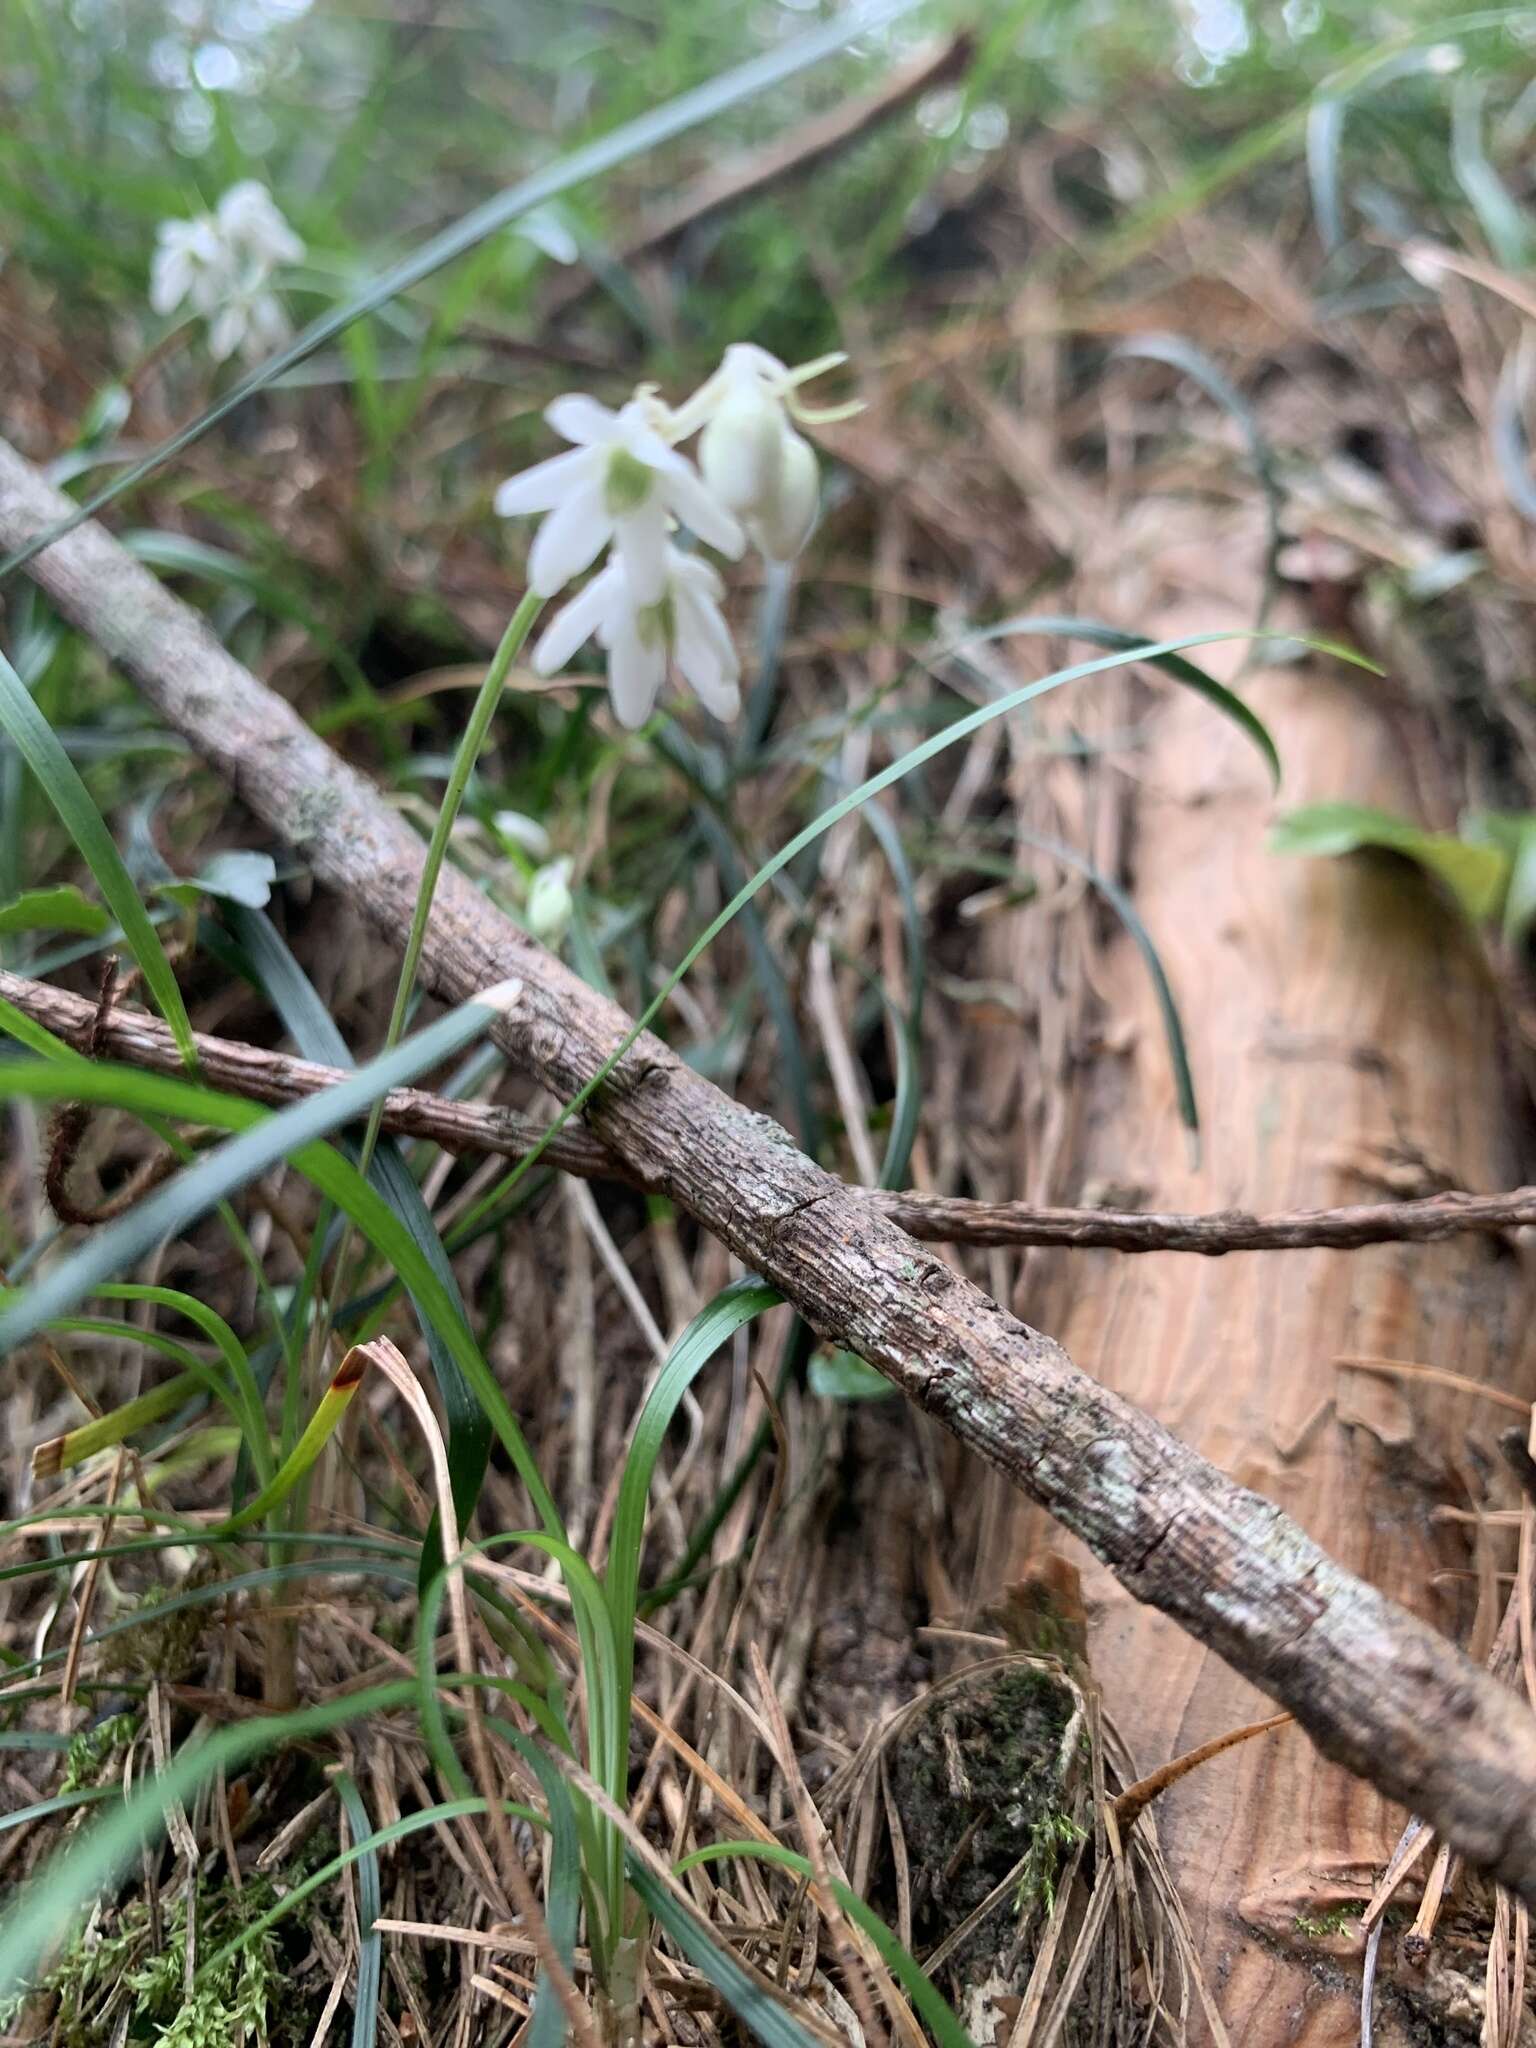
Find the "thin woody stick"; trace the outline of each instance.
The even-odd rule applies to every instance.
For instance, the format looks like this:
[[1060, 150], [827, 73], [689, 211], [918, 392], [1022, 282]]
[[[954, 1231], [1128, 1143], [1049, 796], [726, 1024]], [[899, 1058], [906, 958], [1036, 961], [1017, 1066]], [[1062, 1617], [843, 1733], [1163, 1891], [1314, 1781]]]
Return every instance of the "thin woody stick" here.
[[[589, 1103], [589, 1126], [644, 1187], [671, 1198], [789, 1298], [823, 1339], [856, 1352], [1083, 1540], [1134, 1596], [1163, 1610], [1289, 1710], [1325, 1752], [1429, 1820], [1475, 1864], [1536, 1903], [1536, 1715], [1429, 1626], [1344, 1570], [1273, 1504], [1238, 1485], [904, 1234], [877, 1206], [806, 1159], [779, 1125], [731, 1100], [652, 1035], [639, 1034]], [[330, 886], [351, 896], [390, 946], [406, 931], [423, 871], [423, 845], [370, 782], [336, 755], [100, 526], [85, 522], [27, 565], [62, 615], [97, 642], [254, 812]], [[454, 870], [441, 879], [422, 963], [424, 983], [446, 1001], [516, 976], [522, 996], [494, 1033], [509, 1057], [565, 1101], [581, 1090], [627, 1038], [632, 1020], [537, 944]], [[0, 442], [0, 544], [13, 550], [68, 515], [71, 503]]]
[[[1381, 1242], [1428, 1242], [1463, 1233], [1497, 1233], [1536, 1224], [1536, 1186], [1489, 1196], [1452, 1191], [1426, 1198], [1257, 1215], [1233, 1210], [1191, 1214], [1040, 1207], [1021, 1202], [989, 1202], [910, 1191], [862, 1190], [870, 1204], [919, 1240], [980, 1245], [1031, 1245], [1141, 1253], [1167, 1250], [1216, 1257], [1231, 1252], [1326, 1248], [1350, 1250]], [[426, 1138], [453, 1152], [479, 1151], [518, 1159], [536, 1143], [544, 1126], [514, 1109], [457, 1100], [416, 1089], [397, 1089], [385, 1097], [383, 1127], [396, 1134]], [[203, 1034], [194, 1034], [202, 1077], [219, 1089], [276, 1106], [320, 1092], [348, 1078], [341, 1070], [282, 1053]], [[147, 1013], [114, 1008], [101, 1022], [96, 1041], [100, 1053], [173, 1077], [186, 1070], [168, 1028]], [[97, 1017], [92, 1002], [0, 969], [0, 996], [55, 1033], [71, 1038]], [[559, 1131], [544, 1155], [550, 1164], [580, 1178], [634, 1181], [630, 1168], [578, 1123]]]

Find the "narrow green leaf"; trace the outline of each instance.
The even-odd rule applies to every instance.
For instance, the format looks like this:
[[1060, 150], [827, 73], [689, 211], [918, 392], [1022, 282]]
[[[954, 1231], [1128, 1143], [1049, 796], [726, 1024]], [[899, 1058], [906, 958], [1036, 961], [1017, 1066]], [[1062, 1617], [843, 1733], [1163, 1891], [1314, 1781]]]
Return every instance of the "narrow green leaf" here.
[[[1176, 652], [1168, 651], [1142, 658], [1205, 699], [1242, 729], [1262, 755], [1275, 789], [1281, 786], [1282, 768], [1278, 749], [1266, 726], [1239, 695]], [[953, 651], [961, 652], [972, 643], [1025, 634], [1038, 634], [1084, 641], [1117, 652], [1131, 652], [1146, 645], [1143, 636], [1091, 619], [1072, 616], [1020, 615], [964, 635]]]
[[1475, 213], [1496, 260], [1506, 269], [1518, 273], [1527, 268], [1532, 254], [1531, 227], [1524, 210], [1510, 194], [1483, 148], [1482, 123], [1485, 88], [1481, 81], [1468, 73], [1457, 80], [1452, 92], [1451, 168]]
[[632, 1856], [628, 1858], [628, 1880], [656, 1922], [713, 1987], [753, 2037], [768, 2048], [822, 2048], [818, 2038], [793, 2016], [771, 1985], [750, 1971], [696, 1915], [685, 1908], [645, 1865]]
[[[540, 1160], [552, 1137], [584, 1107], [643, 1031], [647, 1029], [700, 957], [756, 893], [826, 832], [889, 787], [984, 726], [1069, 683], [1118, 668], [1134, 660], [1154, 662], [1167, 655], [1224, 640], [1258, 638], [1253, 630], [1224, 630], [1157, 642], [1065, 668], [969, 712], [917, 745], [822, 812], [773, 855], [716, 916], [688, 950], [617, 1047], [572, 1098], [518, 1165], [481, 1199], [465, 1222], [470, 1224], [502, 1202]], [[1308, 642], [1357, 665], [1372, 668], [1361, 656], [1328, 643]], [[1001, 629], [985, 629], [992, 638]]]
[[185, 1063], [194, 1070], [196, 1063], [192, 1029], [175, 977], [160, 941], [103, 820], [79, 774], [11, 664], [0, 653], [0, 725], [29, 766], [90, 869], [107, 905], [116, 917], [158, 1009], [174, 1035]]
[[1198, 1136], [1200, 1126], [1195, 1086], [1180, 1012], [1159, 953], [1130, 896], [1081, 853], [1057, 841], [1020, 829], [1016, 836], [1085, 876], [1109, 903], [1141, 955], [1152, 982], [1172, 1066], [1181, 1120], [1192, 1135]]
[[[466, 1797], [429, 1806], [362, 1837], [292, 1886], [278, 1900], [243, 1926], [239, 1933], [200, 1963], [195, 1983], [203, 1983], [232, 1957], [275, 1925], [364, 1856], [374, 1855], [411, 1835], [456, 1819], [476, 1817], [487, 1811], [484, 1799]], [[546, 1825], [544, 1817], [524, 1803], [507, 1800], [501, 1806], [508, 1817], [538, 1828]], [[380, 1692], [398, 1693], [398, 1687], [379, 1688]]]
[[621, 1689], [626, 1700], [632, 1683], [634, 1634], [639, 1575], [650, 1486], [658, 1456], [675, 1413], [697, 1375], [738, 1328], [784, 1300], [776, 1288], [749, 1276], [726, 1287], [695, 1316], [670, 1350], [634, 1425], [619, 1488], [604, 1584], [621, 1662]]
[[[1278, 585], [1278, 562], [1283, 540], [1284, 489], [1273, 452], [1255, 413], [1212, 359], [1198, 346], [1181, 335], [1171, 333], [1140, 336], [1116, 349], [1116, 356], [1160, 361], [1190, 377], [1230, 416], [1243, 436], [1265, 503], [1267, 538], [1263, 586], [1256, 623], [1264, 625]], [[1271, 766], [1278, 787], [1279, 759], [1273, 758]]]
[[[43, 1322], [69, 1312], [85, 1295], [282, 1159], [294, 1157], [316, 1140], [364, 1114], [382, 1094], [419, 1076], [480, 1035], [500, 1013], [493, 1001], [469, 1001], [344, 1083], [259, 1121], [182, 1172], [121, 1217], [101, 1228], [29, 1289], [21, 1301], [0, 1314], [0, 1353], [34, 1332]], [[71, 1069], [63, 1086], [78, 1100], [105, 1101], [152, 1110], [159, 1091], [147, 1086], [158, 1077], [102, 1062]], [[190, 1086], [170, 1114], [219, 1122], [227, 1098]], [[28, 1069], [18, 1066], [5, 1072], [4, 1092], [22, 1092], [28, 1084]], [[31, 1071], [31, 1079], [46, 1081], [45, 1093], [59, 1094], [61, 1069]]]
[[[261, 1142], [240, 1154], [240, 1173], [261, 1172], [282, 1156], [348, 1214], [398, 1274], [453, 1349], [457, 1363], [478, 1396], [547, 1530], [563, 1531], [558, 1511], [507, 1401], [464, 1322], [460, 1310], [388, 1203], [335, 1150], [313, 1138], [293, 1148], [293, 1126], [274, 1140], [271, 1130], [294, 1110], [273, 1118], [253, 1104], [180, 1080], [83, 1060], [49, 1065], [0, 1064], [0, 1101], [12, 1094], [45, 1101], [86, 1100], [241, 1133], [243, 1142], [262, 1127]], [[70, 1260], [0, 1313], [0, 1354], [37, 1328], [36, 1297], [70, 1271]], [[426, 1034], [420, 1034], [390, 1058], [406, 1066]], [[357, 1083], [375, 1086], [383, 1061], [357, 1075]], [[72, 1257], [78, 1259], [120, 1227], [113, 1223]], [[224, 1147], [200, 1163], [208, 1166], [231, 1148]], [[75, 1299], [73, 1275], [63, 1290]], [[85, 1274], [85, 1290], [95, 1283]]]
[[382, 1915], [382, 1897], [378, 1854], [371, 1841], [373, 1830], [356, 1783], [350, 1772], [342, 1771], [335, 1780], [338, 1797], [346, 1814], [352, 1845], [357, 1849], [359, 1942], [353, 1998], [352, 2048], [376, 2048], [382, 1970], [382, 1936], [374, 1930], [374, 1922]]
[[[228, 913], [228, 921], [256, 977], [303, 1056], [349, 1070], [356, 1064], [331, 1015], [268, 918], [239, 906]], [[446, 1446], [453, 1497], [461, 1528], [467, 1526], [475, 1508], [489, 1459], [491, 1428], [488, 1416], [456, 1362], [454, 1351], [415, 1295], [410, 1297], [427, 1342], [447, 1424]], [[449, 1259], [420, 1190], [394, 1140], [383, 1137], [369, 1166], [368, 1178], [404, 1224], [467, 1328], [470, 1321]], [[441, 1561], [435, 1517], [422, 1550], [423, 1582]]]

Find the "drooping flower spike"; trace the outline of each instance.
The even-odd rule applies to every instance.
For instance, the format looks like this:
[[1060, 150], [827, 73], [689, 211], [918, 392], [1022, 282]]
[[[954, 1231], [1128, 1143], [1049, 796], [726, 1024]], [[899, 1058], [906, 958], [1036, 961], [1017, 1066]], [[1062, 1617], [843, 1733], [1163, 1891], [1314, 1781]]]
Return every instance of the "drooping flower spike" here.
[[[503, 482], [495, 496], [496, 511], [504, 515], [546, 513], [529, 554], [529, 584], [538, 595], [550, 596], [592, 564], [611, 541], [614, 551], [605, 568], [551, 621], [537, 647], [534, 666], [545, 676], [556, 673], [593, 636], [609, 655], [609, 690], [621, 724], [640, 726], [653, 708], [671, 662], [716, 717], [733, 718], [739, 708], [740, 662], [720, 607], [725, 588], [710, 565], [673, 544], [674, 524], [734, 560], [750, 539], [770, 561], [790, 561], [808, 540], [818, 509], [819, 483], [814, 450], [792, 425], [827, 423], [859, 411], [858, 403], [813, 411], [797, 397], [801, 384], [846, 360], [838, 353], [793, 370], [755, 344], [729, 347], [718, 370], [681, 409], [670, 409], [651, 386], [642, 386], [618, 413], [585, 396], [563, 396], [544, 417], [574, 448]], [[677, 451], [677, 444], [702, 430], [699, 470]]]

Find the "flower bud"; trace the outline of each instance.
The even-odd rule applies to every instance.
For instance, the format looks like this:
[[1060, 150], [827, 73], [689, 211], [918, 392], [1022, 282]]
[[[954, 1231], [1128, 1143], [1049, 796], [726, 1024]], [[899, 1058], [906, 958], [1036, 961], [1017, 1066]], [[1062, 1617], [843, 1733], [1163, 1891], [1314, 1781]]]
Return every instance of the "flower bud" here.
[[574, 907], [569, 883], [573, 865], [569, 858], [561, 858], [537, 869], [529, 886], [525, 907], [527, 925], [534, 937], [545, 943], [557, 944], [568, 926]]

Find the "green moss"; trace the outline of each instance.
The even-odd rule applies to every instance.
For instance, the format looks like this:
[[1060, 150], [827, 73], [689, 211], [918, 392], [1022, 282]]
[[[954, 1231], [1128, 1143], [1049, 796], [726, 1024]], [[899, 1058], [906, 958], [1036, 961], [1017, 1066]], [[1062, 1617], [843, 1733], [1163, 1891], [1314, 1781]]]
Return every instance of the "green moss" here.
[[1347, 1931], [1365, 1910], [1365, 1901], [1349, 1901], [1316, 1916], [1297, 1914], [1294, 1924], [1297, 1933], [1307, 1939], [1320, 1941], [1335, 1938]]
[[1051, 1902], [1061, 1855], [1081, 1838], [1070, 1791], [1061, 1784], [1062, 1741], [1077, 1704], [1071, 1688], [1049, 1668], [1019, 1663], [970, 1684], [940, 1688], [915, 1718], [893, 1752], [893, 1779], [911, 1871], [914, 1927], [923, 1948], [937, 1944], [1024, 1862], [1023, 1874], [996, 1910], [967, 1937], [952, 1961], [957, 1979], [986, 1974], [996, 1957], [1012, 1949], [1018, 1914], [1037, 1902]]
[[[210, 1604], [195, 1602], [161, 1615], [157, 1610], [170, 1601], [177, 1589], [154, 1585], [138, 1600], [135, 1624], [112, 1636], [103, 1646], [103, 1670], [141, 1681], [157, 1678], [168, 1683], [185, 1682], [191, 1671], [212, 1610]], [[193, 1592], [217, 1578], [216, 1569], [205, 1560], [189, 1576], [179, 1593]]]
[[[187, 1916], [184, 1895], [166, 1910], [159, 1949], [154, 1948], [145, 1901], [137, 1896], [75, 1936], [45, 1976], [0, 2006], [0, 2034], [14, 2029], [25, 2004], [39, 1993], [51, 1993], [56, 2001], [49, 2048], [95, 2048], [115, 2034], [125, 1997], [129, 2002], [128, 2041], [146, 2048], [254, 2048], [278, 2038], [306, 2039], [311, 2016], [298, 2011], [276, 1928], [249, 1939], [198, 1984], [193, 1998], [186, 1997]], [[275, 1882], [260, 1875], [247, 1878], [242, 1888], [208, 1884], [197, 1894], [197, 1955], [208, 1959], [278, 1899]], [[334, 1839], [322, 1831], [284, 1873], [285, 1891], [304, 1869], [334, 1849]], [[308, 1946], [299, 1915], [287, 1931]]]
[[106, 1763], [116, 1749], [126, 1746], [140, 1723], [137, 1714], [124, 1712], [109, 1716], [96, 1724], [82, 1729], [73, 1736], [66, 1754], [63, 1775], [57, 1788], [58, 1794], [67, 1794], [96, 1784]]

